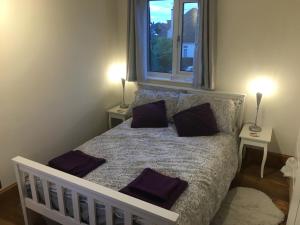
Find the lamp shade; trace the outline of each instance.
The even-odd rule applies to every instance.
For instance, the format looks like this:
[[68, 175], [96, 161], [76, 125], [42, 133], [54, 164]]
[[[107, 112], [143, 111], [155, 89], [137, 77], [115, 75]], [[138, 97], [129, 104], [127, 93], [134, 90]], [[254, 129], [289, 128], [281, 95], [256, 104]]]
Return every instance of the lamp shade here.
[[126, 82], [125, 78], [121, 78], [122, 86], [124, 89], [125, 87], [125, 80]]
[[256, 93], [257, 106], [258, 108], [260, 104], [263, 96], [263, 94], [259, 92]]

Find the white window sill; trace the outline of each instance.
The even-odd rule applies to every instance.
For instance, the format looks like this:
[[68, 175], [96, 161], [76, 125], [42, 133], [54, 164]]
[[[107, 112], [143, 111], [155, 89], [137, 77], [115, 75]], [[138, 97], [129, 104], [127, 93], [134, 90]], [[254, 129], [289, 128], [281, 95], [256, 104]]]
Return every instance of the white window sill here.
[[154, 76], [149, 76], [148, 74], [146, 81], [152, 82], [150, 81], [166, 82], [170, 83], [177, 84], [192, 85], [192, 80], [189, 80], [185, 78], [172, 78], [174, 79], [160, 77]]

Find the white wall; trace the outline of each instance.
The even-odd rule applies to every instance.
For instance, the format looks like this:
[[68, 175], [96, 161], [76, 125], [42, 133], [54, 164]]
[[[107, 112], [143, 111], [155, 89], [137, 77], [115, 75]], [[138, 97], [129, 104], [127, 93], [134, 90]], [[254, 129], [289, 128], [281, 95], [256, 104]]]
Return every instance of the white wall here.
[[0, 159], [0, 178], [5, 187], [15, 181], [10, 159], [18, 154], [37, 161], [44, 162], [61, 153], [70, 150], [94, 136], [99, 134], [107, 129], [107, 120], [106, 109], [119, 103], [121, 96], [121, 86], [120, 82], [115, 83], [108, 78], [108, 72], [110, 65], [116, 63], [120, 59], [118, 33], [119, 21], [116, 6], [116, 0], [91, 0], [87, 1], [75, 0], [0, 0]]
[[[247, 91], [249, 82], [257, 76], [263, 75], [267, 75], [277, 83], [277, 89], [272, 96], [263, 98], [262, 123], [274, 127], [274, 133], [271, 150], [277, 152], [290, 155], [294, 155], [298, 130], [300, 126], [300, 103], [299, 99], [300, 93], [299, 85], [300, 81], [299, 59], [300, 53], [300, 1], [296, 0], [285, 1], [279, 0], [225, 0], [223, 1], [218, 1], [218, 10], [217, 83], [216, 88], [220, 90], [238, 91], [243, 92]], [[255, 99], [252, 94], [247, 98], [248, 104], [246, 115], [246, 121], [253, 120], [255, 105]]]
[[[268, 125], [274, 128], [273, 138], [270, 150], [276, 152], [293, 156], [296, 148], [296, 139], [298, 131], [300, 127], [300, 90], [299, 86], [300, 80], [300, 68], [299, 64], [300, 52], [300, 0], [294, 0], [286, 1], [278, 0], [218, 0], [218, 15], [217, 40], [216, 89], [225, 91], [247, 93], [247, 105], [245, 122], [249, 121], [253, 122], [255, 114], [256, 101], [253, 93], [249, 92], [249, 83], [257, 77], [266, 76], [273, 80], [277, 87], [272, 96], [264, 96], [262, 104], [262, 108], [259, 123], [264, 125]], [[123, 14], [127, 12], [122, 5]]]

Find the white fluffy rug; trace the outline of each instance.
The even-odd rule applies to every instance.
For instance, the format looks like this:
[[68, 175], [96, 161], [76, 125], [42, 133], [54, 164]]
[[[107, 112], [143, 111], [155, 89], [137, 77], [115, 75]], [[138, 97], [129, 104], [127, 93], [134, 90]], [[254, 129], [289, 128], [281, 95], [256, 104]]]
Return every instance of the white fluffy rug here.
[[277, 225], [284, 220], [284, 216], [283, 212], [278, 209], [267, 195], [262, 192], [255, 189], [239, 187], [234, 189], [230, 190], [227, 196], [223, 202], [221, 207], [214, 219], [211, 225]]

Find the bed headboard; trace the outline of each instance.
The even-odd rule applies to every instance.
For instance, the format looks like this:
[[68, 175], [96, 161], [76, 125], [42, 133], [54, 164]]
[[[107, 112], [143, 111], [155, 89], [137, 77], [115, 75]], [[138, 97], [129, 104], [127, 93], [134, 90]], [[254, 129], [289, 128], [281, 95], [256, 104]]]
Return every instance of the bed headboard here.
[[237, 125], [239, 129], [241, 129], [243, 125], [244, 115], [245, 102], [246, 98], [246, 94], [230, 92], [218, 91], [212, 91], [200, 89], [196, 89], [188, 87], [179, 87], [166, 85], [158, 84], [143, 83], [139, 83], [137, 87], [142, 88], [160, 90], [175, 90], [184, 93], [198, 94], [210, 96], [219, 98], [228, 99], [232, 99], [237, 107]]

